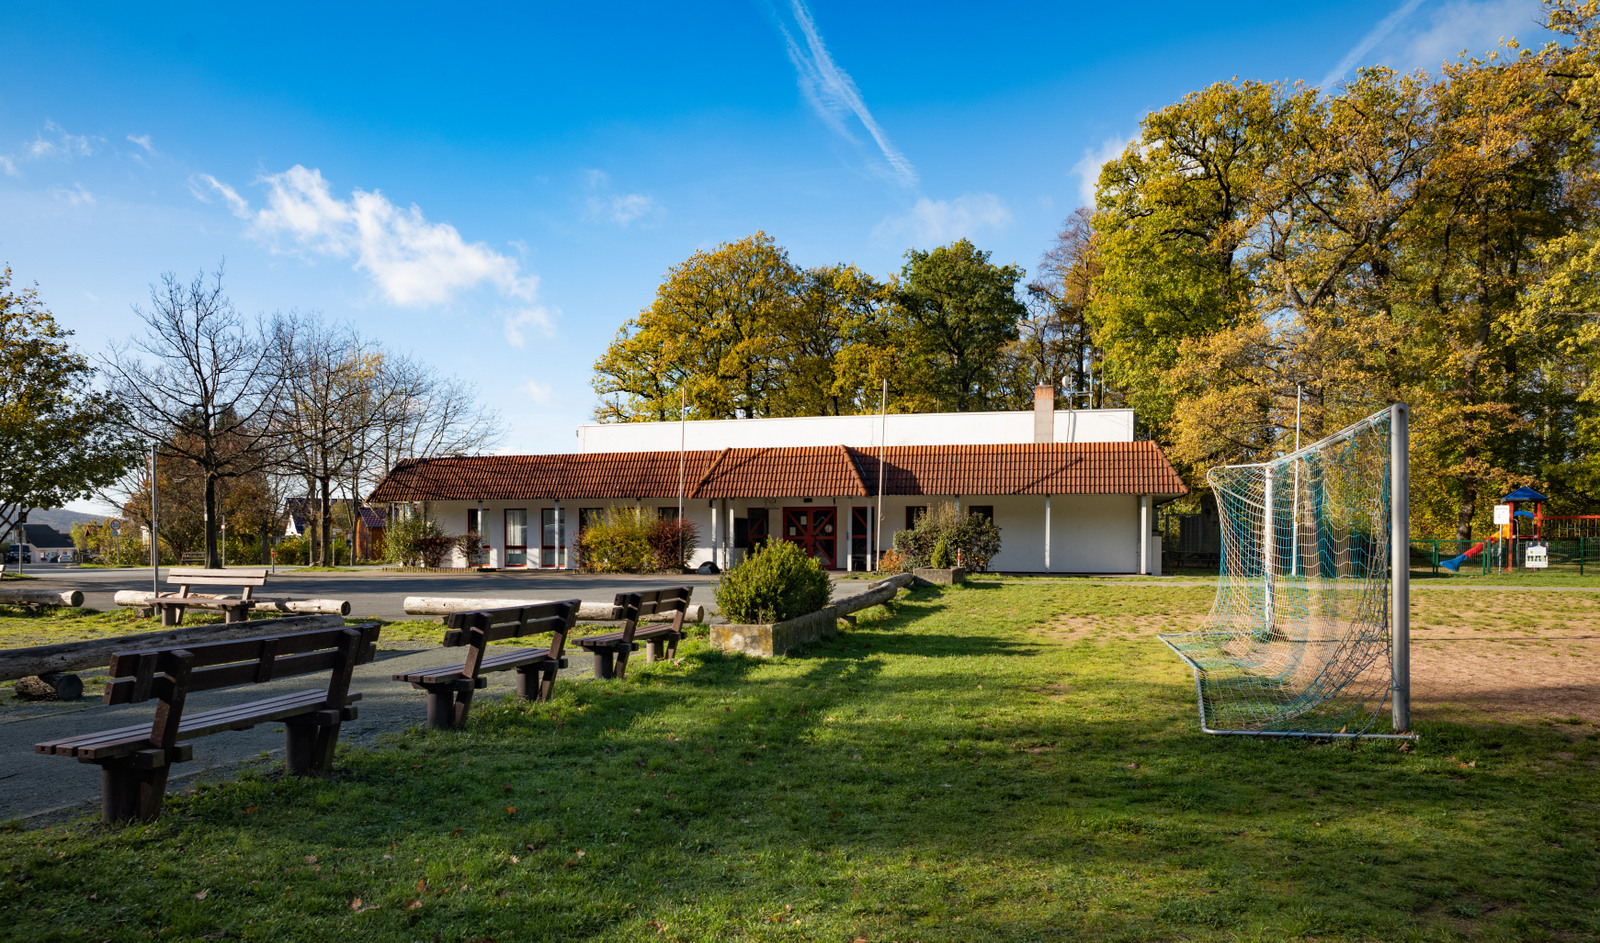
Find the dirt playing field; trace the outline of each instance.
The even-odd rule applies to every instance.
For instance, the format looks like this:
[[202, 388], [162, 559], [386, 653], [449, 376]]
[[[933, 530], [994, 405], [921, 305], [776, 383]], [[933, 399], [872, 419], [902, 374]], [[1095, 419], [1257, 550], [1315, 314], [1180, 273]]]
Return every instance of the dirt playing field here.
[[[1461, 721], [1526, 723], [1550, 721], [1600, 725], [1600, 592], [1422, 590], [1412, 592], [1412, 715]], [[1160, 633], [1193, 631], [1210, 607], [1210, 594], [1174, 593], [1160, 604], [1147, 607], [1143, 613], [1103, 613], [1063, 616], [1041, 629], [1043, 635], [1063, 641], [1104, 640], [1133, 633], [1152, 637]]]

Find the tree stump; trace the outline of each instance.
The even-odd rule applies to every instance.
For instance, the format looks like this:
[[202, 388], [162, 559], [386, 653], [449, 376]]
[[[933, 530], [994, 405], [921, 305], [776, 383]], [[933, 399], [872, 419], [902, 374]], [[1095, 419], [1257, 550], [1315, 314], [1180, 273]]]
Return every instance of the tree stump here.
[[83, 683], [77, 675], [70, 673], [51, 673], [41, 676], [30, 676], [18, 679], [15, 683], [16, 696], [20, 699], [40, 701], [45, 700], [58, 700], [65, 701], [76, 700], [82, 697]]

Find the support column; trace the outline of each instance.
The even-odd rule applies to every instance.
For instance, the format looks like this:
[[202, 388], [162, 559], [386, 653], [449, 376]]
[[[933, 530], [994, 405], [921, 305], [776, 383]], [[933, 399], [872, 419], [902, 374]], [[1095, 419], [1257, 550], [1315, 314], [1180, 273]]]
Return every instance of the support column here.
[[1150, 495], [1139, 495], [1139, 567], [1138, 571], [1140, 575], [1149, 575]]
[[1044, 569], [1046, 573], [1051, 572], [1051, 530], [1052, 526], [1051, 511], [1051, 495], [1045, 495], [1044, 534]]
[[1409, 676], [1409, 452], [1408, 405], [1396, 403], [1391, 410], [1390, 446], [1391, 524], [1391, 612], [1392, 726], [1396, 733], [1410, 731]]
[[844, 553], [846, 563], [845, 572], [853, 572], [853, 508], [846, 506], [845, 510]]
[[721, 566], [719, 561], [720, 549], [720, 517], [717, 507], [717, 500], [713, 498], [708, 501], [712, 525], [711, 542], [710, 546], [711, 554], [711, 561], [714, 566]]

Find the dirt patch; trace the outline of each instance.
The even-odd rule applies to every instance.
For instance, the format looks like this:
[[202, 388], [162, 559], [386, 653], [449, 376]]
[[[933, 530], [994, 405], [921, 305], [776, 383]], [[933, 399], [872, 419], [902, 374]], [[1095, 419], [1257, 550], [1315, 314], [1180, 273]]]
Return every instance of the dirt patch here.
[[[1479, 722], [1579, 721], [1585, 732], [1600, 723], [1600, 593], [1464, 592], [1418, 592], [1413, 594], [1411, 644], [1412, 706], [1416, 716]], [[1077, 615], [1060, 617], [1037, 630], [1044, 637], [1064, 643], [1111, 641], [1196, 630], [1206, 610], [1195, 612], [1174, 611], [1137, 615]], [[1055, 692], [1041, 690], [1035, 693], [1058, 696]]]

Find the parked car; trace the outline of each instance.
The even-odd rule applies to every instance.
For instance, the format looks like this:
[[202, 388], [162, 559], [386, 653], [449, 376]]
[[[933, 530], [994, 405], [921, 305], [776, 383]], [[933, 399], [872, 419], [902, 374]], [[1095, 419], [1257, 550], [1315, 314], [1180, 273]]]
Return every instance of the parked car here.
[[33, 563], [31, 548], [16, 544], [12, 544], [7, 551], [6, 559], [8, 563], [15, 563], [19, 562], [19, 550], [21, 558], [20, 562], [25, 563]]

